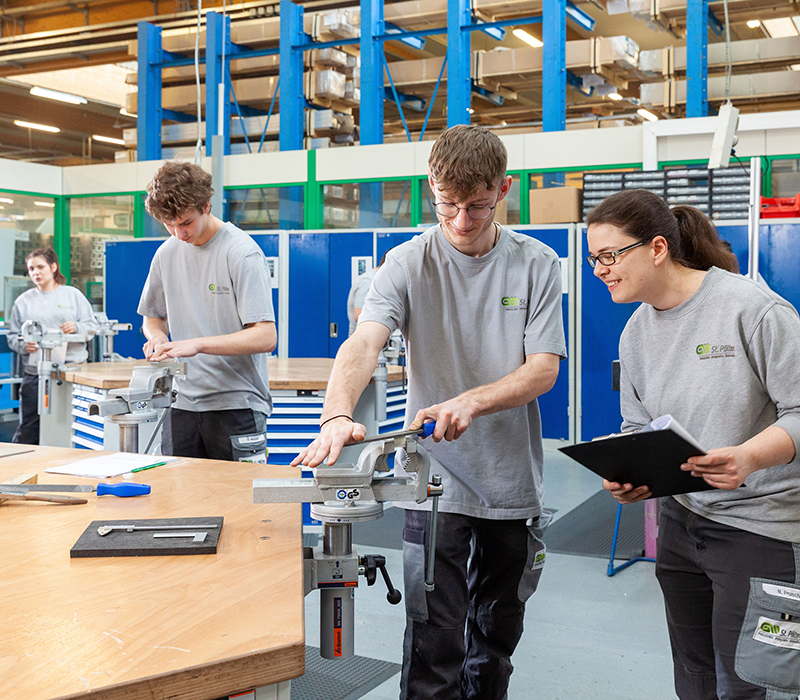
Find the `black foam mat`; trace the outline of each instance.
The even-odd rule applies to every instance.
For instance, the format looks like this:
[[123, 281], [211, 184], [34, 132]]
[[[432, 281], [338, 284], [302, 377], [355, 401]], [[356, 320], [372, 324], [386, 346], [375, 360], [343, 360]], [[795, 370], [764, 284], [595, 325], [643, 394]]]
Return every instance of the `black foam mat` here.
[[[618, 502], [606, 491], [600, 491], [564, 515], [549, 526], [545, 533], [544, 540], [549, 552], [608, 558], [610, 554]], [[623, 506], [615, 559], [629, 559], [643, 554], [645, 544], [644, 529], [644, 501]]]
[[291, 700], [356, 700], [401, 671], [401, 664], [393, 663], [359, 656], [338, 660], [323, 659], [319, 654], [319, 648], [306, 646], [305, 675], [291, 681]]

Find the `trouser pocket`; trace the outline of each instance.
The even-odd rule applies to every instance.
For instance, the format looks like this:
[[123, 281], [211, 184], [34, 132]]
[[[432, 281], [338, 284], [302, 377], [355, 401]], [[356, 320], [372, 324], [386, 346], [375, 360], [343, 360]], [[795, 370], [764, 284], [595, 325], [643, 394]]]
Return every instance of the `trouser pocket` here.
[[267, 463], [267, 458], [266, 435], [263, 433], [254, 433], [250, 434], [236, 435], [230, 437], [232, 446], [233, 461], [259, 463]]
[[762, 578], [751, 578], [747, 609], [737, 645], [735, 665], [736, 672], [743, 680], [769, 690], [767, 697], [771, 700], [795, 699], [800, 693], [800, 586]]
[[410, 511], [406, 512], [403, 534], [403, 567], [406, 613], [414, 619], [425, 623], [428, 619], [427, 595], [423, 584], [425, 578], [426, 564], [425, 547], [427, 515], [426, 511]]
[[528, 531], [528, 549], [525, 569], [518, 584], [517, 595], [520, 602], [525, 603], [537, 589], [545, 562], [546, 554], [546, 547], [543, 541], [544, 532], [551, 521], [553, 516], [553, 511], [544, 509], [539, 517], [530, 519], [526, 523]]

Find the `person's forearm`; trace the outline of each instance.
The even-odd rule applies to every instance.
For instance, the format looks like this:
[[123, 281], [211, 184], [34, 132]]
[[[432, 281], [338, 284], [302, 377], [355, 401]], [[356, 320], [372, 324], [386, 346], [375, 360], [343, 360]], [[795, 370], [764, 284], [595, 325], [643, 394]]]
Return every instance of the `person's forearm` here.
[[556, 355], [542, 353], [528, 356], [525, 364], [504, 377], [492, 383], [480, 386], [463, 393], [460, 398], [467, 403], [473, 418], [492, 414], [524, 405], [550, 390], [554, 385], [558, 375], [559, 359]]
[[199, 352], [205, 354], [227, 356], [238, 356], [272, 352], [277, 344], [277, 333], [274, 323], [260, 323], [246, 328], [240, 331], [225, 335], [203, 337], [197, 339]]
[[343, 344], [337, 354], [328, 384], [321, 420], [321, 422], [338, 415], [345, 415], [352, 418], [355, 407], [362, 393], [368, 384], [377, 364], [377, 359], [380, 348], [376, 350], [359, 336], [354, 335]]
[[168, 323], [166, 319], [148, 317], [144, 317], [142, 329], [144, 334], [148, 341], [155, 339], [167, 339], [169, 335]]
[[753, 471], [789, 463], [796, 457], [795, 443], [787, 431], [777, 426], [770, 426], [741, 445], [742, 449], [746, 451], [754, 467]]

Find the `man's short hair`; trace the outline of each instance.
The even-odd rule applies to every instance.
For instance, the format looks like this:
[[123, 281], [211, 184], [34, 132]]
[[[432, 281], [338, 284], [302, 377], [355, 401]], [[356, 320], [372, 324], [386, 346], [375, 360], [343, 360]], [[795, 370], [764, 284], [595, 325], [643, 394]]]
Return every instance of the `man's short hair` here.
[[480, 188], [493, 189], [498, 187], [506, 174], [507, 162], [507, 151], [500, 138], [486, 128], [470, 125], [456, 125], [447, 130], [438, 138], [433, 147], [428, 162], [431, 177], [439, 188], [460, 201], [465, 201], [475, 194]]
[[147, 193], [145, 208], [152, 217], [161, 222], [172, 222], [190, 210], [204, 211], [214, 192], [211, 175], [197, 165], [183, 162], [171, 161], [164, 164], [156, 173], [146, 189]]

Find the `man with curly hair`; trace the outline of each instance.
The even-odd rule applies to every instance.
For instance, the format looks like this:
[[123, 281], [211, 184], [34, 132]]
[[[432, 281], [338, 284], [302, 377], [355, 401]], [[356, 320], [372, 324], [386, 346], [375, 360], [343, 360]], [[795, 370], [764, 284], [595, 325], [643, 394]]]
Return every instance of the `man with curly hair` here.
[[266, 435], [266, 419], [273, 407], [269, 391], [266, 354], [276, 348], [277, 336], [269, 270], [262, 251], [248, 235], [230, 223], [224, 223], [211, 213], [212, 177], [197, 165], [169, 161], [158, 170], [147, 188], [146, 211], [165, 226], [170, 236], [155, 253], [137, 311], [143, 316], [144, 354], [150, 362], [185, 357], [188, 367], [187, 376], [178, 383], [178, 397], [163, 423], [162, 452], [178, 456], [231, 460], [239, 454], [234, 442], [258, 442], [255, 436]]

